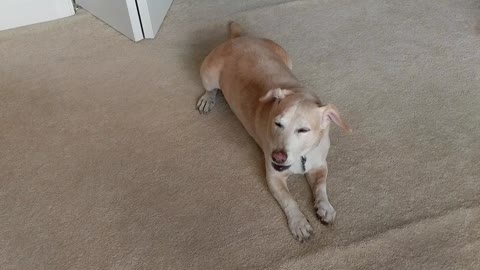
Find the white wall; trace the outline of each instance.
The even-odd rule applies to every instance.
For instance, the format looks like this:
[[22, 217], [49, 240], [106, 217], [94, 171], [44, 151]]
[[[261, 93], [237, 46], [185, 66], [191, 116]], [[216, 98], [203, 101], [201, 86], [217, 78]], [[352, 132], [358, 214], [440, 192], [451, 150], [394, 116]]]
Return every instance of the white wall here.
[[0, 30], [3, 30], [26, 25], [48, 21], [74, 15], [74, 8], [71, 0], [0, 0]]

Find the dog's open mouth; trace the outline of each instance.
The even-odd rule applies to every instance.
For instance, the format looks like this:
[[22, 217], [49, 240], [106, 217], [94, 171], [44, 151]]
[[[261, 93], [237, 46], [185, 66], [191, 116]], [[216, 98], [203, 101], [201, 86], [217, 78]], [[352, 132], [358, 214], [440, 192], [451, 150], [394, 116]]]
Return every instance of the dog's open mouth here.
[[280, 172], [281, 172], [291, 167], [290, 166], [290, 165], [287, 166], [283, 165], [279, 165], [275, 163], [272, 162], [272, 167], [276, 170]]

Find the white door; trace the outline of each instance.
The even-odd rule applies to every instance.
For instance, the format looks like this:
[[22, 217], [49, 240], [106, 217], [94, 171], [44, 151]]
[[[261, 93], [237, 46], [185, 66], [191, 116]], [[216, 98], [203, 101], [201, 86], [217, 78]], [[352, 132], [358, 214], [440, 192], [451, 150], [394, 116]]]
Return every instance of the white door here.
[[77, 4], [92, 14], [128, 37], [135, 41], [138, 41], [144, 38], [143, 35], [135, 0], [76, 0], [76, 4]]
[[154, 38], [158, 31], [167, 13], [167, 12], [173, 1], [174, 0], [137, 0], [138, 7], [145, 38]]
[[138, 41], [145, 38], [154, 38], [173, 0], [76, 0], [77, 4], [98, 18], [102, 20], [117, 30], [133, 40]]
[[70, 16], [75, 14], [72, 2], [71, 0], [51, 0], [47, 1], [29, 0], [0, 0], [0, 30], [3, 30], [28, 25], [48, 21]]

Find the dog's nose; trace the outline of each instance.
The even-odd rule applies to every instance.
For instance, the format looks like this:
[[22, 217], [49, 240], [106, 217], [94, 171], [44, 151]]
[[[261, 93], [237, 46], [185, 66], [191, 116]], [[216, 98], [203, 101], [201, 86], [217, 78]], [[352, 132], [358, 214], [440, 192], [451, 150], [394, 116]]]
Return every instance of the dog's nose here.
[[272, 152], [272, 159], [275, 163], [282, 164], [288, 159], [287, 153], [283, 150], [276, 150]]

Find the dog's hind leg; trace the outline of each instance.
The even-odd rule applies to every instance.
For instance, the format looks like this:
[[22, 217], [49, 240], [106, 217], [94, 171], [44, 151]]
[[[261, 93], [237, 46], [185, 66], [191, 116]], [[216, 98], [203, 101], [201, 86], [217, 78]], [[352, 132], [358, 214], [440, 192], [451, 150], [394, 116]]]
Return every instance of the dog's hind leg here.
[[206, 113], [210, 112], [213, 108], [215, 104], [217, 91], [220, 89], [219, 83], [220, 71], [224, 62], [215, 55], [216, 49], [211, 54], [207, 56], [207, 57], [202, 64], [200, 71], [201, 78], [203, 86], [206, 90], [204, 94], [200, 98], [197, 103], [196, 107], [200, 113]]

